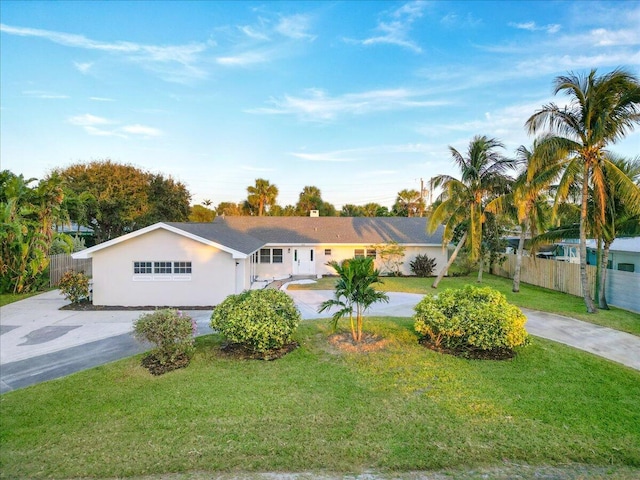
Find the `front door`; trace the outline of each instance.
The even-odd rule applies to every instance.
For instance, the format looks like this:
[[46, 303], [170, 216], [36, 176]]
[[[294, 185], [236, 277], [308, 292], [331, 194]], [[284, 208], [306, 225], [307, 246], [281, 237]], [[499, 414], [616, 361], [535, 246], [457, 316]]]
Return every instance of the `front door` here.
[[293, 258], [293, 275], [315, 275], [315, 253], [313, 248], [300, 247], [302, 248], [295, 248]]

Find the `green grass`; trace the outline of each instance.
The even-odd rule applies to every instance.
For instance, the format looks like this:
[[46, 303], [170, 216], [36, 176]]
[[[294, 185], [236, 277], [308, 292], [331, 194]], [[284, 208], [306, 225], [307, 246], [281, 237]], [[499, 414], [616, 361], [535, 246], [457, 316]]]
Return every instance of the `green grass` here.
[[19, 294], [8, 293], [0, 294], [0, 306], [4, 306], [14, 302], [16, 302], [44, 292], [43, 290], [34, 292]]
[[[613, 307], [609, 310], [600, 310], [595, 314], [587, 314], [583, 298], [531, 285], [521, 283], [520, 293], [512, 293], [512, 280], [506, 278], [484, 273], [482, 285], [476, 282], [476, 275], [464, 277], [447, 277], [443, 279], [437, 290], [431, 289], [434, 278], [400, 277], [383, 277], [383, 284], [378, 284], [376, 288], [386, 291], [425, 294], [433, 294], [440, 290], [448, 288], [461, 288], [468, 284], [487, 286], [494, 288], [506, 295], [508, 301], [520, 307], [555, 313], [640, 336], [640, 314]], [[335, 277], [324, 277], [313, 284], [291, 285], [291, 289], [333, 290], [335, 282]]]
[[590, 465], [603, 468], [622, 468], [632, 472], [640, 466], [640, 372], [558, 344], [536, 338], [511, 361], [473, 361], [435, 353], [418, 345], [410, 319], [370, 318], [364, 327], [391, 340], [386, 350], [365, 354], [347, 354], [332, 350], [327, 341], [327, 321], [304, 322], [296, 335], [302, 347], [277, 362], [227, 360], [218, 355], [219, 337], [214, 335], [197, 339], [197, 353], [190, 367], [154, 378], [139, 366], [140, 356], [134, 357], [0, 396], [0, 478], [122, 477], [187, 472], [218, 472], [303, 471], [348, 473], [365, 471], [400, 472], [482, 468], [510, 463], [533, 465]]

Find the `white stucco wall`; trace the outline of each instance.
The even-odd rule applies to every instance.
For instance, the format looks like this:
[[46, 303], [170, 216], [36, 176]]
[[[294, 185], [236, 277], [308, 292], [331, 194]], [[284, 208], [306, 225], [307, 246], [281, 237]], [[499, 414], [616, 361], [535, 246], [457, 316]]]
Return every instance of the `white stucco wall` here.
[[[201, 306], [216, 305], [239, 288], [247, 275], [244, 260], [237, 266], [231, 254], [171, 232], [159, 229], [93, 253], [93, 303], [97, 305], [120, 306]], [[192, 261], [192, 273], [188, 275], [134, 275], [133, 267], [134, 261]], [[240, 275], [243, 280], [239, 282], [235, 274]]]
[[[370, 248], [370, 245], [317, 245], [312, 247], [308, 246], [288, 245], [274, 245], [267, 248], [283, 248], [283, 262], [278, 264], [257, 263], [255, 271], [260, 279], [285, 278], [293, 274], [294, 248], [314, 248], [315, 274], [320, 275], [334, 275], [335, 271], [325, 263], [334, 260], [339, 262], [354, 256], [355, 249]], [[447, 253], [439, 246], [407, 246], [400, 271], [405, 275], [412, 275], [409, 264], [418, 254], [426, 254], [430, 257], [436, 259], [437, 265], [434, 274], [447, 264]], [[383, 269], [382, 263], [378, 258], [375, 263], [377, 268]], [[331, 250], [331, 255], [325, 255], [325, 250]]]

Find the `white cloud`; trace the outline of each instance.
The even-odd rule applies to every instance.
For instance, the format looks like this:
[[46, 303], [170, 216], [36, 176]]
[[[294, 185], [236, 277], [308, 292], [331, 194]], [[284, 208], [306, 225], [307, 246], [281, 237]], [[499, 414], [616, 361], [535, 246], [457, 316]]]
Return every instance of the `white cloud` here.
[[151, 127], [138, 124], [128, 125], [121, 128], [120, 130], [126, 133], [148, 137], [154, 137], [161, 136], [162, 134], [161, 130]]
[[424, 93], [398, 88], [400, 89], [376, 90], [331, 97], [322, 89], [309, 89], [306, 96], [302, 97], [286, 95], [281, 99], [271, 99], [272, 107], [251, 109], [247, 113], [266, 114], [287, 114], [298, 115], [308, 120], [323, 121], [329, 121], [335, 119], [338, 115], [345, 114], [359, 115], [379, 111], [384, 111], [414, 108], [422, 108], [445, 105], [449, 102], [442, 100], [427, 100]]
[[247, 36], [255, 40], [265, 41], [269, 41], [270, 37], [265, 33], [247, 25], [248, 26], [238, 26], [238, 29], [242, 32]]
[[511, 22], [508, 25], [515, 28], [534, 32], [537, 31], [544, 31], [551, 34], [556, 33], [561, 29], [561, 25], [557, 24], [551, 24], [540, 26], [533, 21], [521, 23]]
[[90, 100], [94, 101], [103, 102], [114, 102], [115, 100], [110, 98], [102, 97], [90, 97]]
[[[162, 46], [141, 44], [123, 41], [111, 42], [103, 42], [94, 40], [81, 35], [38, 29], [11, 26], [4, 24], [0, 24], [0, 31], [8, 34], [26, 37], [42, 38], [61, 45], [88, 50], [99, 51], [115, 55], [120, 55], [149, 69], [161, 75], [165, 80], [180, 82], [195, 78], [203, 78], [207, 76], [206, 72], [196, 65], [200, 62], [200, 56], [213, 44], [212, 42]], [[92, 65], [87, 63], [76, 63], [75, 67], [85, 74]]]
[[87, 74], [93, 65], [93, 63], [89, 62], [73, 62], [76, 69], [82, 73]]
[[73, 125], [84, 126], [88, 126], [103, 125], [112, 124], [113, 122], [105, 118], [96, 116], [91, 114], [87, 114], [79, 115], [71, 117], [68, 120], [69, 123]]
[[312, 153], [302, 152], [289, 152], [290, 155], [303, 160], [315, 162], [342, 162], [369, 161], [372, 157], [383, 156], [386, 158], [390, 155], [397, 154], [417, 154], [422, 155], [432, 151], [432, 147], [424, 144], [400, 144], [398, 145], [383, 145], [359, 148]]
[[588, 35], [593, 45], [600, 47], [612, 46], [631, 45], [636, 45], [640, 44], [640, 29], [637, 28], [633, 29], [622, 29], [614, 31], [603, 28], [599, 28], [590, 31]]
[[310, 18], [308, 15], [298, 14], [281, 17], [275, 28], [276, 31], [282, 35], [294, 39], [299, 39], [314, 40], [316, 36], [308, 33], [310, 25]]
[[221, 65], [226, 66], [247, 66], [256, 64], [263, 63], [270, 61], [270, 56], [263, 52], [249, 51], [251, 52], [246, 52], [233, 56], [225, 56], [216, 58], [216, 62]]
[[427, 3], [423, 1], [413, 1], [405, 4], [393, 11], [387, 12], [383, 15], [383, 19], [379, 20], [376, 31], [380, 33], [362, 40], [345, 39], [347, 42], [365, 45], [388, 44], [397, 46], [411, 50], [417, 53], [421, 53], [422, 49], [418, 44], [409, 38], [409, 34], [411, 30], [413, 23], [422, 16]]

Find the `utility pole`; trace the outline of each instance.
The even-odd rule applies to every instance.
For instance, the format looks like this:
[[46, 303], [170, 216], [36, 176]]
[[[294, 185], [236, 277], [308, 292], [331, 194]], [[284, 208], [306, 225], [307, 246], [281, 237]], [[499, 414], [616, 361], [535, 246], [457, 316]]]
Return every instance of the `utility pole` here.
[[420, 216], [424, 218], [424, 211], [425, 207], [424, 198], [424, 183], [423, 178], [420, 178], [420, 185], [421, 183], [420, 192], [420, 207], [421, 211]]

